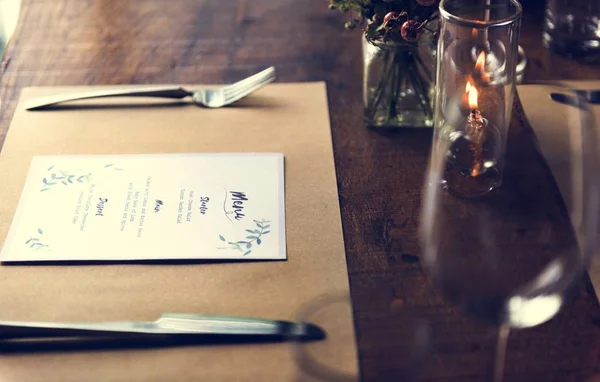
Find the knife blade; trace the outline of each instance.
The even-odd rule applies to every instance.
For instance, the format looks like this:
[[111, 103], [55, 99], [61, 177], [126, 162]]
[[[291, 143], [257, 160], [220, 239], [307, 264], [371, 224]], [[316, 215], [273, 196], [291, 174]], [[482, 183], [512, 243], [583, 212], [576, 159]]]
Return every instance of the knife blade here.
[[[550, 96], [551, 99], [556, 102], [567, 105], [574, 106], [581, 108], [582, 106], [578, 97], [561, 93], [551, 93]], [[584, 106], [587, 102], [583, 96], [582, 99]]]
[[[587, 103], [592, 104], [600, 104], [600, 91], [596, 90], [576, 90], [575, 93], [579, 96], [583, 98]], [[554, 92], [550, 94], [550, 98], [555, 101], [564, 104], [575, 106], [579, 105], [579, 100], [574, 95], [570, 95], [562, 93], [554, 93]]]
[[578, 100], [574, 96], [570, 96], [562, 93], [552, 93], [551, 92], [550, 97], [553, 101], [563, 104], [574, 106], [578, 105]]
[[590, 104], [600, 104], [600, 91], [598, 90], [575, 90], [576, 94], [583, 96]]
[[155, 321], [115, 321], [90, 323], [60, 322], [0, 321], [0, 341], [5, 340], [36, 338], [116, 336], [125, 336], [130, 337], [134, 335], [146, 336], [157, 335], [162, 337], [169, 336], [220, 337], [234, 336], [255, 337], [262, 339], [268, 338], [298, 340], [320, 340], [326, 338], [326, 333], [319, 327], [314, 324], [241, 317], [191, 314], [168, 314], [163, 314]]

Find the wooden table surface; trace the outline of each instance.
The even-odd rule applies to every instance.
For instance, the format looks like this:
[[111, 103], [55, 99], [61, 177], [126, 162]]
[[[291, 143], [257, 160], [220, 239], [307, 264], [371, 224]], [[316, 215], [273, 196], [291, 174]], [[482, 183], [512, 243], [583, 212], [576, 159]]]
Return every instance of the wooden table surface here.
[[[430, 381], [482, 381], [491, 356], [494, 333], [484, 325], [463, 317], [445, 301], [433, 287], [420, 266], [416, 229], [418, 222], [421, 190], [431, 138], [431, 130], [407, 130], [388, 136], [364, 129], [362, 122], [362, 63], [359, 32], [344, 31], [342, 17], [336, 12], [329, 11], [325, 0], [127, 0], [23, 0], [19, 23], [4, 58], [0, 94], [1, 100], [0, 143], [4, 140], [21, 88], [29, 86], [167, 83], [224, 83], [236, 80], [271, 65], [277, 66], [278, 82], [327, 81], [335, 157], [349, 275], [354, 308], [362, 378], [366, 381], [400, 380], [403, 372], [405, 343], [401, 312], [411, 312], [428, 320], [435, 335], [434, 351], [423, 366], [423, 379]], [[586, 279], [578, 296], [553, 320], [536, 328], [516, 332], [511, 335], [507, 360], [507, 381], [600, 381], [600, 308], [589, 283]], [[542, 45], [543, 1], [529, 2], [525, 5], [521, 41], [529, 60], [525, 81], [544, 79], [600, 79], [600, 67], [581, 65], [548, 52]]]

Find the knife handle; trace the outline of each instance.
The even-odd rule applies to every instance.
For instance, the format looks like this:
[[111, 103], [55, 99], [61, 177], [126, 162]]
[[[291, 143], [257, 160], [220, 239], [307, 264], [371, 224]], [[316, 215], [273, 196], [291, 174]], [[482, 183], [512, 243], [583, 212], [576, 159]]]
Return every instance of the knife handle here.
[[32, 100], [25, 103], [25, 110], [38, 110], [61, 103], [78, 100], [98, 98], [115, 97], [153, 97], [177, 99], [181, 99], [192, 95], [192, 93], [178, 86], [161, 86], [157, 87], [148, 87], [144, 88], [136, 87], [126, 87], [89, 91], [63, 94], [53, 95]]

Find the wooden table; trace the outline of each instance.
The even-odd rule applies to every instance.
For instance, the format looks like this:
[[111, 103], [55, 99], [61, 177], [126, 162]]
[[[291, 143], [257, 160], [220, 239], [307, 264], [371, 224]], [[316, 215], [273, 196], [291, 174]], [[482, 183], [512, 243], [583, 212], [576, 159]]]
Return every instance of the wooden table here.
[[[435, 332], [435, 349], [425, 366], [424, 379], [430, 381], [482, 381], [491, 355], [494, 335], [486, 326], [462, 317], [436, 292], [420, 266], [416, 229], [418, 222], [421, 189], [431, 137], [431, 130], [410, 130], [383, 136], [362, 126], [362, 64], [359, 33], [344, 30], [342, 16], [327, 9], [325, 0], [256, 0], [149, 0], [127, 1], [95, 0], [23, 0], [19, 25], [4, 57], [1, 94], [0, 144], [4, 138], [21, 89], [27, 86], [166, 83], [224, 83], [238, 79], [271, 65], [277, 66], [279, 82], [310, 81], [327, 81], [341, 209], [355, 317], [362, 377], [366, 381], [399, 380], [402, 374], [403, 330], [398, 312], [411, 312], [427, 319]], [[586, 279], [578, 296], [551, 322], [532, 329], [515, 332], [510, 338], [507, 365], [508, 381], [600, 381], [600, 309], [590, 284]], [[542, 1], [525, 6], [521, 41], [529, 60], [525, 80], [552, 79], [600, 79], [600, 66], [583, 66], [550, 53], [541, 45]]]

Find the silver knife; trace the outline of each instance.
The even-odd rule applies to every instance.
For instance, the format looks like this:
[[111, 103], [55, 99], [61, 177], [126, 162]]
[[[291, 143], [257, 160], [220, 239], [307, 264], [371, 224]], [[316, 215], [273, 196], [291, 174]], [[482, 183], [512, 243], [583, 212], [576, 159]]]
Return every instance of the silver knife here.
[[600, 104], [600, 91], [596, 90], [575, 90], [576, 94], [583, 96], [587, 101], [588, 103], [593, 104]]
[[[592, 104], [600, 104], [600, 90], [576, 90], [575, 93], [579, 96], [583, 98], [587, 103]], [[555, 101], [564, 104], [575, 106], [579, 104], [578, 98], [572, 95], [568, 95], [563, 93], [551, 93], [550, 98]]]
[[184, 89], [178, 86], [156, 86], [144, 88], [135, 87], [128, 87], [108, 89], [94, 90], [72, 93], [61, 94], [43, 97], [25, 102], [25, 110], [33, 110], [40, 109], [68, 101], [87, 99], [111, 97], [119, 96], [126, 97], [155, 97], [175, 99], [181, 99], [193, 95], [193, 92]]
[[57, 322], [0, 321], [0, 340], [8, 340], [34, 338], [111, 336], [129, 336], [135, 335], [146, 336], [152, 335], [167, 336], [184, 336], [207, 337], [238, 336], [297, 340], [318, 340], [326, 338], [326, 333], [318, 326], [308, 323], [299, 323], [253, 318], [191, 314], [163, 314], [155, 321], [120, 321], [89, 323]]

